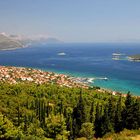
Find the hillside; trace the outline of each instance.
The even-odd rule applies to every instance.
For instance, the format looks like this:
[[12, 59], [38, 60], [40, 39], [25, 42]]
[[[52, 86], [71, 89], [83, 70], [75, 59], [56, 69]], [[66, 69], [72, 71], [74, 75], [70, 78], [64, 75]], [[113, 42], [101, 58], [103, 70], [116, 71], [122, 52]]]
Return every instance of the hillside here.
[[[119, 95], [113, 95], [107, 92], [99, 92], [98, 90], [91, 88], [82, 88], [82, 86], [76, 86], [73, 82], [69, 81], [69, 77], [62, 75], [58, 75], [53, 73], [43, 72], [39, 70], [34, 70], [29, 68], [1, 67], [0, 72], [1, 77], [0, 82], [0, 140], [13, 140], [17, 139], [24, 140], [48, 140], [46, 139], [55, 140], [74, 140], [72, 139], [91, 140], [97, 138], [103, 140], [112, 139], [116, 140], [125, 138], [126, 140], [130, 137], [132, 139], [139, 138], [140, 132], [140, 97], [135, 97], [128, 93], [126, 97]], [[35, 81], [38, 79], [40, 81]]]
[[18, 48], [22, 48], [23, 46], [19, 41], [12, 39], [9, 37], [2, 34], [0, 34], [0, 50], [9, 50]]
[[[139, 99], [134, 98], [133, 99], [129, 93], [126, 98], [122, 98], [118, 96], [113, 96], [109, 94], [105, 94], [97, 92], [98, 91], [77, 88], [73, 88], [63, 87], [53, 84], [42, 84], [40, 85], [32, 83], [28, 84], [21, 83], [12, 85], [7, 83], [3, 83], [5, 84], [0, 84], [0, 140], [6, 139], [7, 140], [21, 139], [22, 140], [47, 140], [47, 138], [58, 140], [70, 140], [78, 138], [89, 140], [95, 138], [103, 137], [103, 140], [108, 140], [108, 138], [115, 138], [120, 137], [121, 138], [125, 137], [127, 139], [128, 137], [135, 138], [135, 136], [140, 134], [140, 129], [139, 131], [140, 124], [139, 119], [140, 121], [140, 109], [140, 103]], [[122, 134], [121, 132], [125, 127], [131, 131], [124, 131]], [[135, 129], [136, 134], [135, 134], [130, 130]]]
[[34, 39], [30, 38], [22, 38], [24, 39], [20, 40], [21, 43], [25, 45], [29, 45], [27, 44], [34, 45], [39, 44], [43, 45], [48, 44], [52, 44], [63, 43], [63, 42], [55, 38], [38, 38]]

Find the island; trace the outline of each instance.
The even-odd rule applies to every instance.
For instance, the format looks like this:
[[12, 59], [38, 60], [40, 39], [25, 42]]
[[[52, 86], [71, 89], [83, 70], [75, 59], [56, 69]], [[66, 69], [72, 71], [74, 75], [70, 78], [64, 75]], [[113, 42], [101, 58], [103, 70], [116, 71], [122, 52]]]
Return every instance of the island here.
[[139, 61], [140, 63], [140, 54], [138, 54], [134, 55], [128, 56], [128, 60], [133, 61]]

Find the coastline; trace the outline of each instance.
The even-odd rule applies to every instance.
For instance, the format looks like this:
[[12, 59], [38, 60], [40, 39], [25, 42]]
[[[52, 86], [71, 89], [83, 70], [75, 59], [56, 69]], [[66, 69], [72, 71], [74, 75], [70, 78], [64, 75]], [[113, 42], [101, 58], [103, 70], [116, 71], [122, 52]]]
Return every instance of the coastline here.
[[[97, 88], [97, 91], [103, 93], [109, 93], [115, 96], [120, 95], [123, 97], [126, 97], [128, 92], [129, 92], [129, 89], [126, 93], [126, 91], [122, 91], [116, 90], [102, 86], [100, 86], [96, 84], [95, 85], [95, 80], [91, 85], [90, 81], [89, 83], [84, 83], [90, 88]], [[69, 72], [61, 71], [46, 69], [41, 69], [43, 71], [48, 72], [53, 72], [57, 74], [63, 74], [68, 76], [72, 78], [75, 78], [76, 82], [77, 80], [77, 79], [81, 78], [82, 79], [86, 79], [84, 78], [89, 79], [95, 79], [93, 80], [98, 79], [102, 77], [96, 77], [95, 75], [93, 76], [87, 75], [89, 76], [83, 76], [80, 74], [79, 73], [73, 74]], [[136, 93], [131, 92], [132, 95], [136, 97], [140, 97], [140, 95], [134, 94]], [[33, 68], [39, 70], [41, 70], [39, 69], [41, 68]], [[104, 78], [106, 78], [105, 76]]]
[[[88, 85], [90, 87], [95, 87], [99, 88], [98, 87], [104, 92], [108, 92], [114, 94], [112, 95], [123, 94], [125, 97], [129, 91], [130, 91], [132, 95], [134, 96], [138, 96], [139, 97], [140, 95], [138, 93], [132, 92], [131, 92], [132, 91], [128, 89], [127, 91], [121, 90], [119, 90], [111, 88], [112, 84], [109, 88], [109, 85], [108, 87], [98, 84], [97, 85], [97, 81], [103, 82], [102, 81], [106, 82], [111, 81], [111, 79], [106, 77], [101, 76], [103, 77], [101, 77], [93, 75], [92, 76], [90, 75], [85, 76], [85, 75], [83, 76], [82, 74], [78, 73], [73, 73], [65, 71], [59, 71], [51, 69], [41, 69], [42, 71], [51, 72], [53, 71], [54, 73], [68, 75], [66, 76], [74, 77], [76, 80], [80, 78], [81, 79], [86, 79], [90, 81], [91, 78], [93, 81], [93, 83], [89, 82]], [[34, 69], [40, 70], [40, 68], [36, 68]], [[109, 80], [104, 80], [104, 78], [106, 78]]]
[[4, 66], [0, 66], [0, 81], [2, 82], [6, 82], [11, 84], [15, 84], [23, 82], [30, 82], [38, 84], [48, 83], [57, 84], [61, 86], [71, 87], [75, 87], [88, 88], [88, 85], [85, 84], [81, 82], [81, 83], [74, 82], [76, 81], [70, 77], [70, 76], [62, 74], [58, 74], [53, 72], [43, 71], [39, 69], [35, 69], [31, 68], [22, 67]]
[[[0, 49], [0, 51], [8, 51], [20, 49], [21, 48], [11, 48], [7, 49]], [[23, 48], [23, 47], [22, 46], [22, 48]]]
[[[92, 86], [91, 87], [90, 82], [83, 82], [84, 79], [85, 81], [85, 78], [72, 76], [65, 74], [59, 74], [55, 72], [51, 72], [46, 70], [42, 70], [33, 68], [22, 67], [6, 66], [0, 66], [0, 82], [7, 82], [11, 84], [16, 84], [22, 82], [30, 82], [38, 84], [49, 83], [55, 83], [61, 86], [65, 86], [70, 88], [73, 87], [77, 87], [89, 89], [93, 89], [101, 93], [108, 93], [115, 96], [120, 95], [123, 97], [126, 97], [127, 94], [109, 89], [97, 86]], [[89, 79], [87, 77], [86, 80], [91, 80], [94, 78]], [[138, 97], [140, 96], [133, 95], [133, 96]]]
[[20, 49], [26, 48], [30, 46], [30, 44], [26, 44], [28, 45], [22, 45], [22, 47], [15, 48], [11, 48], [1, 49], [0, 47], [0, 51], [10, 51]]

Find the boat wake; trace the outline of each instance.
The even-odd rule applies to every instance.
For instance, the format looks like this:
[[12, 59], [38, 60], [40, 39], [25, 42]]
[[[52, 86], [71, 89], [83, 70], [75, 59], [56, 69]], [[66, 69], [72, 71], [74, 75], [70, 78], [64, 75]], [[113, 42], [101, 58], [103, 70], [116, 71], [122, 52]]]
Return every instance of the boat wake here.
[[106, 77], [100, 77], [88, 78], [76, 77], [77, 78], [73, 77], [72, 76], [72, 80], [76, 81], [75, 82], [89, 84], [93, 84], [95, 80], [102, 80], [107, 81], [109, 79]]

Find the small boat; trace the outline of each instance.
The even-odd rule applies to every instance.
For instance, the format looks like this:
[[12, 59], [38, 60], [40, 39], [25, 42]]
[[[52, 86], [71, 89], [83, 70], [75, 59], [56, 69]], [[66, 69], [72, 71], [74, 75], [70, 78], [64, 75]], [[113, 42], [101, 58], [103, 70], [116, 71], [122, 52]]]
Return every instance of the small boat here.
[[112, 53], [113, 56], [119, 56], [124, 55], [126, 54], [120, 53]]
[[109, 79], [106, 77], [98, 77], [100, 78], [96, 78], [96, 80], [103, 80], [107, 81]]
[[104, 77], [99, 79], [107, 81], [109, 79], [106, 77]]
[[67, 54], [63, 52], [61, 52], [57, 54], [60, 56], [63, 56]]

